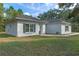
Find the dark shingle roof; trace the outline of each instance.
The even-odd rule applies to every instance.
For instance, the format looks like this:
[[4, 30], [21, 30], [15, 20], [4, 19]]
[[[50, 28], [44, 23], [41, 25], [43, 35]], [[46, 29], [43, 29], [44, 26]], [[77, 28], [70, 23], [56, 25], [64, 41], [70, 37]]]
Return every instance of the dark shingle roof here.
[[16, 19], [28, 20], [37, 20], [35, 21], [40, 20], [36, 18], [31, 16], [23, 15], [21, 16], [17, 16]]
[[[17, 16], [15, 21], [19, 20], [24, 21], [30, 21], [42, 23], [60, 23], [67, 24], [71, 24], [68, 22], [64, 21], [64, 19], [57, 19], [45, 20], [41, 20], [37, 18], [31, 16], [23, 15], [21, 16]], [[63, 21], [62, 22], [62, 20], [63, 20]]]
[[38, 22], [42, 23], [46, 23], [46, 21], [45, 20], [41, 20], [37, 18], [31, 16], [23, 15], [21, 16], [17, 16], [16, 19], [19, 20], [30, 21]]
[[49, 20], [48, 23], [56, 23], [67, 24], [72, 24], [68, 22], [61, 18], [62, 19], [57, 19]]

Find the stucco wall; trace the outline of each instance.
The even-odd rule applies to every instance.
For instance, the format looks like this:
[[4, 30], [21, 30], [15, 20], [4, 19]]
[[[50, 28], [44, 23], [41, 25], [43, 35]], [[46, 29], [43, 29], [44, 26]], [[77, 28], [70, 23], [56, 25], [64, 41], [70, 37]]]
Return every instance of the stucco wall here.
[[[71, 33], [71, 26], [69, 25], [61, 24], [61, 34], [67, 34]], [[65, 31], [65, 26], [69, 26], [69, 31]]]
[[61, 25], [59, 24], [48, 23], [46, 26], [46, 33], [52, 34], [61, 33]]
[[[57, 33], [58, 32], [60, 34], [67, 34], [71, 33], [71, 25], [66, 24], [54, 23], [48, 23], [46, 26], [46, 33], [53, 34], [53, 33]], [[65, 26], [69, 26], [69, 31], [65, 31]]]
[[[35, 35], [39, 35], [39, 33], [40, 27], [38, 23], [30, 22], [18, 21], [17, 24], [17, 36], [28, 36]], [[35, 32], [28, 32], [24, 33], [23, 30], [23, 24], [36, 24], [36, 28]]]
[[10, 24], [6, 24], [5, 29], [6, 33], [9, 34], [16, 36], [17, 34], [17, 23], [8, 23]]

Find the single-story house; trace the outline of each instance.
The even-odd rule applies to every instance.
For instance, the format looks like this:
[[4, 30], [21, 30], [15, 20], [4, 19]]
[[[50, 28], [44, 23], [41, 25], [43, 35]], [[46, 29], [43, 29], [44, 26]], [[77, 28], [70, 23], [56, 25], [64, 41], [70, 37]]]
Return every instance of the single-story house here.
[[46, 34], [67, 34], [71, 33], [71, 24], [67, 22], [59, 20], [56, 20], [44, 21], [38, 19], [30, 16], [22, 15], [24, 16], [19, 16], [15, 18], [17, 19], [9, 21], [6, 25], [5, 28], [6, 33], [9, 34], [20, 37], [21, 36], [29, 36], [33, 35]]

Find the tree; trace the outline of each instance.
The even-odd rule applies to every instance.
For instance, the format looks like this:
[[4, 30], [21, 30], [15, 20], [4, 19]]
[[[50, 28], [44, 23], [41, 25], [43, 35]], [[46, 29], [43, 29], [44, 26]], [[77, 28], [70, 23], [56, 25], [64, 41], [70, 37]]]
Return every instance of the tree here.
[[2, 3], [0, 3], [0, 31], [4, 31], [4, 21], [3, 16], [4, 8]]
[[[16, 16], [18, 16], [23, 15], [23, 11], [21, 9], [15, 10], [11, 5], [7, 10], [5, 9], [4, 8], [2, 3], [0, 3], [0, 31], [4, 31], [5, 29], [5, 23], [11, 20], [14, 20]], [[2, 17], [4, 16], [4, 11], [6, 13], [6, 17]]]
[[[68, 15], [70, 16], [67, 18], [76, 17], [74, 16], [79, 16], [79, 3], [77, 3], [73, 9], [72, 13]], [[68, 9], [75, 4], [73, 3], [59, 3], [58, 6], [59, 4], [59, 8], [63, 8]]]
[[4, 4], [0, 3], [0, 16], [2, 16], [4, 10], [3, 5]]
[[65, 20], [68, 20], [69, 14], [73, 11], [69, 9], [66, 10], [62, 10], [59, 14], [59, 18], [61, 18]]
[[43, 13], [44, 14], [39, 14], [38, 17], [39, 18], [42, 20], [52, 20], [53, 18], [57, 18], [59, 16], [57, 16], [60, 12], [61, 11], [56, 9], [54, 10], [51, 9], [49, 10], [48, 11]]
[[7, 18], [7, 19], [11, 19], [15, 17], [16, 15], [16, 10], [13, 10], [15, 9], [11, 6], [10, 5], [9, 9], [6, 10]]
[[16, 10], [11, 6], [10, 5], [9, 9], [6, 10], [7, 18], [9, 20], [15, 19], [16, 15], [17, 16], [23, 15], [23, 11], [20, 9]]
[[74, 5], [74, 3], [58, 3], [60, 9], [61, 8], [68, 8]]
[[19, 16], [24, 14], [23, 13], [22, 9], [18, 9], [17, 12], [18, 17]]
[[[79, 3], [77, 3], [74, 8], [73, 8], [71, 13], [70, 13], [68, 17], [72, 24], [72, 31], [75, 32], [79, 32]], [[71, 5], [66, 8], [69, 9], [70, 8], [72, 4], [66, 3], [67, 4], [62, 4], [63, 8], [64, 6]], [[74, 4], [73, 3], [73, 5], [74, 5]], [[59, 4], [59, 6], [60, 6], [60, 5]]]

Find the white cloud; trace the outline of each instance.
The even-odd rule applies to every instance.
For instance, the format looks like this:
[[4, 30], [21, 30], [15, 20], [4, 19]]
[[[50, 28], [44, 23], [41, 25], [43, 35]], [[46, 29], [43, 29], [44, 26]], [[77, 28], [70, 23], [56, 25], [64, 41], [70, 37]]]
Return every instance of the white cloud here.
[[58, 4], [54, 3], [44, 3], [41, 5], [42, 4], [38, 4], [38, 6], [34, 6], [36, 5], [33, 3], [31, 4], [29, 4], [31, 5], [27, 7], [29, 8], [37, 11], [39, 11], [31, 14], [36, 17], [37, 16], [41, 13], [48, 11], [50, 9], [58, 9]]
[[58, 9], [60, 7], [57, 5], [55, 5], [55, 9]]
[[27, 16], [33, 15], [31, 16], [36, 17], [41, 13], [38, 12], [30, 14], [31, 13], [25, 12], [24, 11], [24, 15], [29, 15]]
[[[27, 8], [39, 11], [43, 11], [55, 8], [57, 9], [58, 7], [59, 6], [55, 3], [32, 3], [26, 4], [28, 3], [24, 4], [18, 4], [21, 6], [25, 8], [27, 7]], [[26, 5], [26, 6], [25, 7], [25, 5]]]
[[57, 9], [58, 9], [58, 4], [56, 3], [45, 3], [48, 9], [54, 9], [52, 8]]
[[30, 13], [26, 12], [24, 12], [24, 15], [32, 15]]

